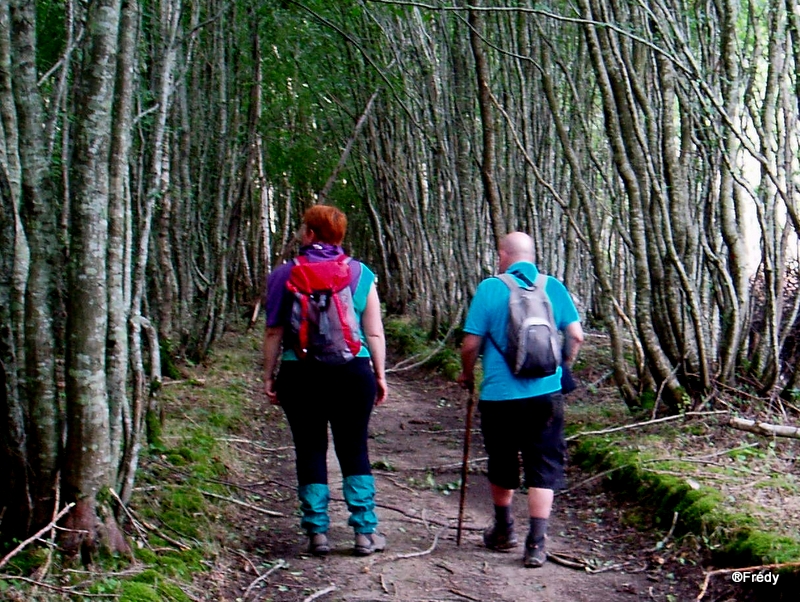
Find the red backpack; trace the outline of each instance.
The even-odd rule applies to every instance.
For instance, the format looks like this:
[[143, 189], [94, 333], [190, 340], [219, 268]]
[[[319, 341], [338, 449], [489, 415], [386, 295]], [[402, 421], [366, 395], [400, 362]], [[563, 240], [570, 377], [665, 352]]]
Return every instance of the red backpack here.
[[361, 343], [350, 283], [351, 279], [350, 257], [342, 255], [332, 260], [313, 262], [302, 256], [295, 258], [286, 287], [295, 296], [290, 321], [293, 347], [299, 359], [303, 360], [309, 358], [328, 364], [343, 364], [353, 359], [360, 350]]

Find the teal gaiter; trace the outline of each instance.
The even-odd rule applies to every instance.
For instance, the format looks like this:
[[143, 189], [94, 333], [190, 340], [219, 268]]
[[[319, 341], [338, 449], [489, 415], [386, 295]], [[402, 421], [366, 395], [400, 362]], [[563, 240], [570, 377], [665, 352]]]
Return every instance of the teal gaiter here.
[[343, 495], [350, 514], [348, 524], [353, 527], [355, 532], [367, 534], [372, 533], [377, 529], [378, 521], [375, 511], [375, 484], [373, 475], [353, 475], [343, 478]]
[[301, 522], [301, 527], [306, 530], [309, 534], [320, 533], [324, 533], [328, 531], [330, 520], [327, 511], [330, 497], [328, 484], [311, 483], [313, 484], [302, 485], [298, 487], [298, 495], [300, 502], [302, 515]]

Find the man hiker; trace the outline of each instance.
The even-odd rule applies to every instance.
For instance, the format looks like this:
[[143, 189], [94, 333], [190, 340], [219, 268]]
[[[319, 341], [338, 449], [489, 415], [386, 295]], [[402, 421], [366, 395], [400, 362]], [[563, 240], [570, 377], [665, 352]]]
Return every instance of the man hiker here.
[[[488, 458], [488, 474], [495, 513], [494, 524], [485, 531], [483, 538], [485, 545], [492, 550], [506, 552], [518, 544], [511, 507], [514, 492], [520, 485], [519, 454], [521, 453], [528, 498], [530, 529], [526, 539], [523, 563], [525, 567], [541, 567], [546, 560], [545, 541], [555, 490], [563, 487], [566, 446], [563, 433], [563, 399], [561, 388], [562, 363], [567, 366], [573, 364], [584, 337], [577, 310], [565, 286], [553, 276], [539, 276], [532, 239], [523, 232], [512, 232], [502, 239], [499, 246], [499, 272], [513, 275], [514, 280], [508, 284], [499, 277], [490, 277], [481, 282], [469, 308], [461, 351], [463, 369], [458, 382], [471, 391], [474, 386], [474, 370], [478, 356], [482, 354], [483, 377], [478, 406], [481, 419], [481, 429]], [[517, 285], [533, 289], [542, 284], [550, 309], [552, 325], [564, 335], [563, 349], [558, 350], [561, 356], [553, 365], [551, 374], [542, 376], [517, 376], [506, 355], [510, 337], [507, 331], [513, 289]]]

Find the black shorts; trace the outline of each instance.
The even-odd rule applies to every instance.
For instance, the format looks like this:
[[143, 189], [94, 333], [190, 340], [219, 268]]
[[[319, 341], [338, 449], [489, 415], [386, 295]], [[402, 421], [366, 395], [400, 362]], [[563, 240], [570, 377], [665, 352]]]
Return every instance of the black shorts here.
[[504, 489], [514, 490], [520, 486], [520, 453], [527, 487], [558, 490], [564, 487], [564, 470], [566, 459], [566, 444], [563, 433], [564, 420], [563, 397], [560, 392], [546, 395], [523, 399], [496, 401], [480, 401], [481, 429], [488, 458], [488, 476], [490, 483]]

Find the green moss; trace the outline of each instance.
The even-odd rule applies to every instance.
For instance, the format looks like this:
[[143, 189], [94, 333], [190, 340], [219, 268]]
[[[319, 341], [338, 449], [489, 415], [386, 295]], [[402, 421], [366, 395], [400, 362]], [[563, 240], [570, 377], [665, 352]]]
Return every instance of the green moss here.
[[723, 547], [719, 556], [735, 566], [745, 564], [759, 564], [778, 563], [796, 561], [800, 556], [800, 542], [789, 538], [751, 529], [740, 529], [734, 535]]
[[[685, 462], [665, 460], [654, 461], [652, 454], [641, 453], [621, 447], [622, 439], [593, 437], [581, 440], [575, 447], [571, 455], [574, 462], [589, 472], [609, 471], [605, 480], [617, 493], [633, 498], [657, 524], [670, 525], [675, 513], [679, 513], [676, 532], [692, 532], [714, 547], [728, 565], [733, 566], [790, 561], [800, 559], [800, 541], [758, 529], [754, 518], [745, 514], [733, 514], [725, 510], [725, 501], [719, 492], [708, 487], [693, 487], [686, 478], [657, 471], [685, 471], [688, 477], [691, 473]], [[647, 514], [631, 519], [643, 526]]]
[[184, 593], [177, 585], [170, 583], [160, 583], [156, 589], [164, 602], [190, 602], [191, 598]]
[[158, 557], [155, 552], [149, 549], [145, 548], [139, 549], [134, 549], [134, 555], [136, 559], [146, 564], [156, 564]]
[[162, 602], [162, 599], [156, 589], [151, 585], [139, 582], [129, 581], [122, 586], [122, 591], [118, 602]]
[[151, 584], [152, 585], [157, 583], [162, 577], [156, 570], [152, 569], [148, 569], [132, 577], [130, 580], [135, 582]]

